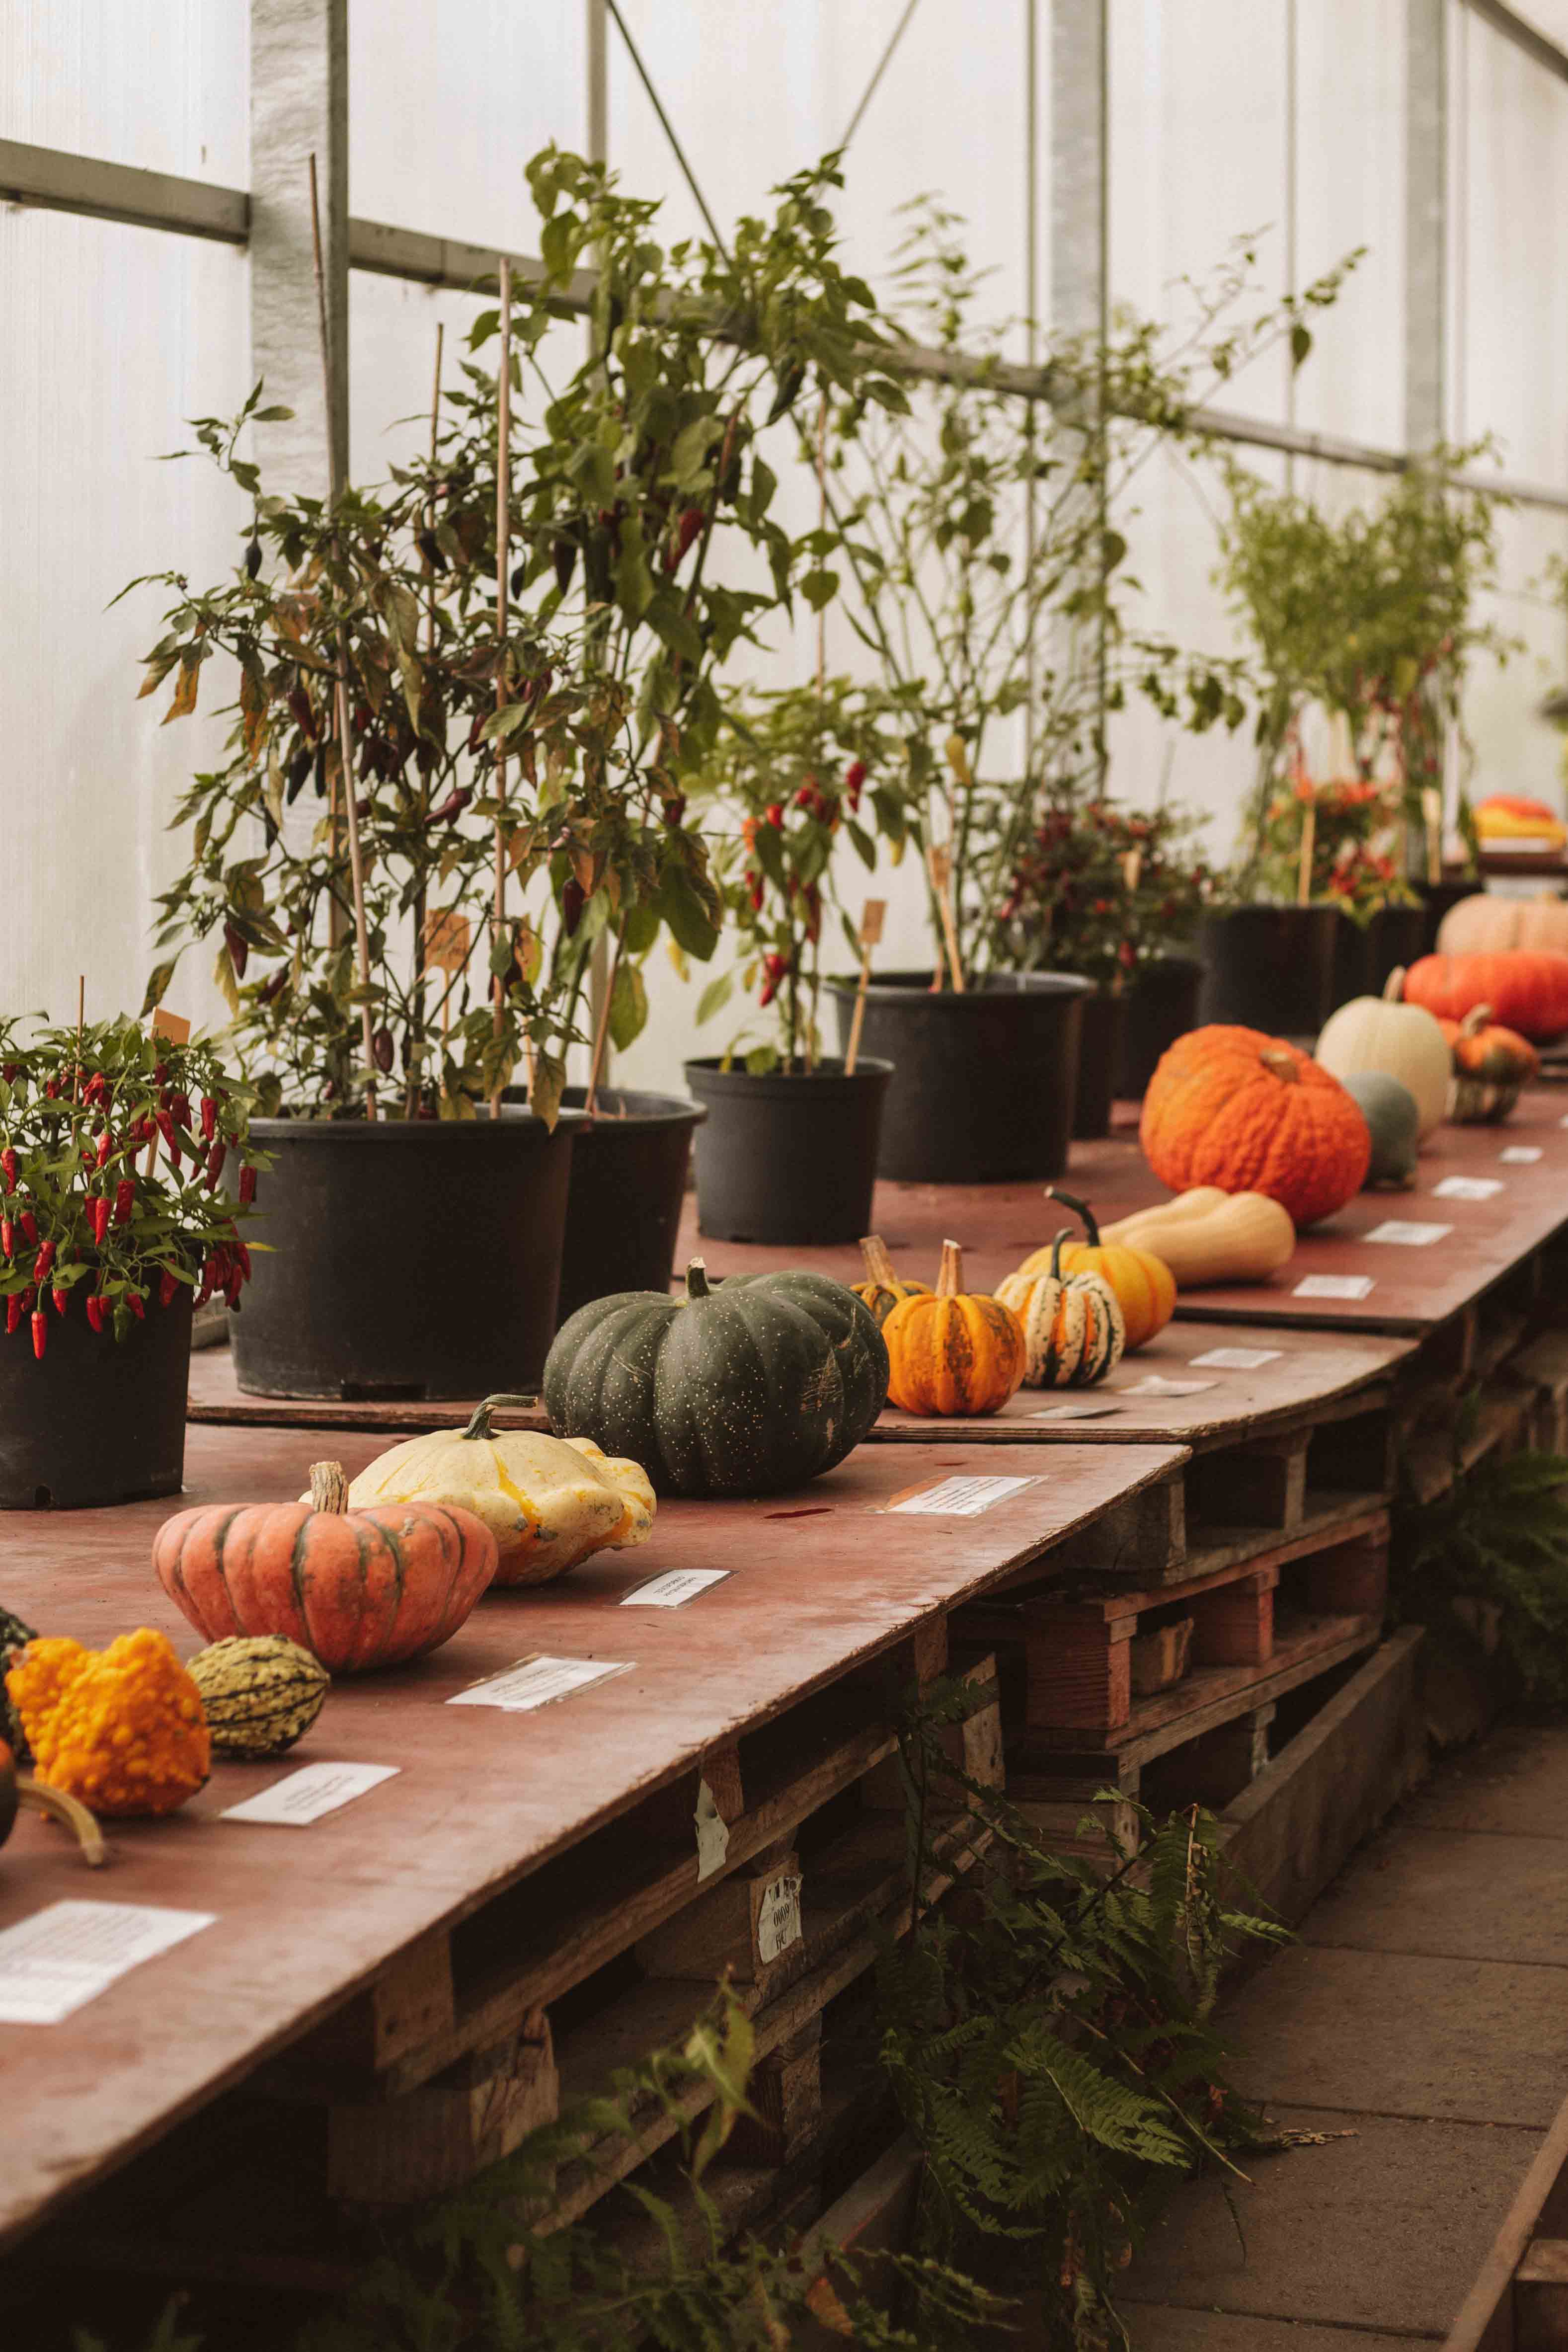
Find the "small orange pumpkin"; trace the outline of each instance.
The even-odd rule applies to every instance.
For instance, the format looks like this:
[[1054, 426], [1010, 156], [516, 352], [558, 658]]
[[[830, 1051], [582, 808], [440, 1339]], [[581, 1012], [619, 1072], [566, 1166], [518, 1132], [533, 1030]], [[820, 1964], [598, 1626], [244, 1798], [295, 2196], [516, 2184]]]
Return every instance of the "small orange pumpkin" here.
[[851, 1286], [856, 1295], [862, 1299], [880, 1328], [898, 1304], [907, 1297], [931, 1295], [929, 1286], [898, 1276], [886, 1244], [879, 1235], [861, 1238], [859, 1244], [868, 1279]]
[[1568, 1030], [1568, 952], [1520, 949], [1463, 954], [1439, 954], [1421, 958], [1405, 975], [1405, 997], [1443, 1019], [1459, 1021], [1478, 1004], [1486, 1003], [1498, 1020], [1532, 1041], [1554, 1038]]
[[935, 1293], [907, 1297], [893, 1307], [881, 1329], [889, 1359], [889, 1402], [921, 1416], [974, 1417], [995, 1412], [1021, 1386], [1026, 1363], [1023, 1328], [1010, 1309], [990, 1295], [963, 1293], [962, 1251], [957, 1242], [944, 1240]]
[[[1060, 1250], [1060, 1266], [1064, 1274], [1098, 1273], [1112, 1290], [1121, 1309], [1125, 1328], [1124, 1352], [1131, 1353], [1159, 1333], [1173, 1318], [1176, 1298], [1176, 1284], [1168, 1265], [1150, 1248], [1104, 1242], [1089, 1205], [1052, 1184], [1046, 1186], [1046, 1197], [1065, 1205], [1080, 1218], [1086, 1230], [1087, 1241], [1068, 1243]], [[1018, 1276], [1036, 1277], [1049, 1275], [1053, 1263], [1053, 1247], [1048, 1245], [1033, 1253], [1017, 1270]]]
[[1538, 1074], [1539, 1059], [1531, 1044], [1514, 1031], [1493, 1023], [1489, 1005], [1474, 1006], [1462, 1022], [1443, 1021], [1439, 1024], [1452, 1054], [1452, 1068], [1447, 1116], [1457, 1124], [1502, 1121], [1511, 1112], [1522, 1089]]
[[1279, 1202], [1299, 1229], [1332, 1214], [1360, 1192], [1370, 1166], [1372, 1145], [1368, 1124], [1352, 1096], [1336, 1077], [1289, 1043], [1243, 1026], [1214, 1024], [1181, 1036], [1162, 1057], [1144, 1097], [1139, 1138], [1151, 1170], [1175, 1193], [1214, 1185], [1227, 1192], [1258, 1192]]

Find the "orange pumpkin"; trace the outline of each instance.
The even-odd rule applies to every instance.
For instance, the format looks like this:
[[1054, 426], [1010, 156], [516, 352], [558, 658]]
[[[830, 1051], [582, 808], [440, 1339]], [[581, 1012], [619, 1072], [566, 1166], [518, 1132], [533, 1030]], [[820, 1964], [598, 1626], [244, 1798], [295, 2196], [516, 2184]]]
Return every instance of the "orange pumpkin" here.
[[957, 1242], [944, 1241], [935, 1293], [907, 1297], [894, 1307], [881, 1330], [889, 1359], [889, 1402], [920, 1415], [975, 1417], [994, 1412], [1014, 1394], [1023, 1381], [1026, 1358], [1023, 1328], [1010, 1309], [990, 1295], [963, 1293], [962, 1252]]
[[1436, 939], [1438, 951], [1448, 956], [1521, 950], [1568, 952], [1568, 900], [1558, 898], [1514, 899], [1482, 892], [1458, 901], [1443, 918]]
[[1539, 1061], [1532, 1045], [1511, 1029], [1491, 1023], [1491, 1007], [1482, 1004], [1473, 1008], [1461, 1024], [1445, 1020], [1439, 1024], [1453, 1056], [1447, 1117], [1456, 1123], [1482, 1123], [1506, 1119], [1522, 1089], [1538, 1074]]
[[851, 1286], [857, 1296], [864, 1302], [880, 1328], [899, 1302], [911, 1296], [931, 1296], [929, 1286], [898, 1276], [886, 1245], [879, 1235], [863, 1237], [859, 1242], [867, 1279]]
[[[1089, 1205], [1053, 1185], [1046, 1186], [1046, 1196], [1071, 1209], [1083, 1222], [1088, 1240], [1061, 1246], [1060, 1265], [1063, 1274], [1099, 1273], [1113, 1292], [1121, 1309], [1125, 1328], [1124, 1352], [1130, 1353], [1145, 1344], [1169, 1323], [1175, 1310], [1176, 1285], [1168, 1265], [1151, 1249], [1104, 1242]], [[1053, 1250], [1048, 1246], [1034, 1252], [1016, 1271], [1020, 1277], [1042, 1277], [1052, 1272]]]
[[1405, 974], [1405, 1002], [1419, 1004], [1441, 1019], [1461, 1021], [1477, 1004], [1487, 1004], [1499, 1023], [1532, 1040], [1551, 1039], [1568, 1030], [1568, 952], [1517, 950], [1475, 954], [1441, 954], [1421, 958]]
[[1139, 1137], [1152, 1172], [1174, 1192], [1212, 1185], [1228, 1192], [1257, 1192], [1279, 1202], [1299, 1229], [1331, 1215], [1361, 1191], [1371, 1161], [1371, 1132], [1358, 1105], [1339, 1080], [1289, 1044], [1246, 1027], [1216, 1024], [1197, 1029], [1178, 1039], [1161, 1059], [1145, 1094]]

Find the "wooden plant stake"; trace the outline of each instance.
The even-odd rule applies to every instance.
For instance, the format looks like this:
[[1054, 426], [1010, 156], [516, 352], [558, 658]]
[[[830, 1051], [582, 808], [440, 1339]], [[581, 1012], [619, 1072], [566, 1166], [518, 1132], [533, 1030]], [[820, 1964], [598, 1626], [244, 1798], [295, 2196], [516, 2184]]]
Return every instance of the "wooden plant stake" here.
[[1442, 795], [1434, 786], [1422, 789], [1421, 801], [1426, 835], [1426, 877], [1429, 883], [1436, 884], [1441, 881]]
[[[496, 708], [503, 710], [507, 701], [505, 669], [509, 619], [510, 572], [510, 473], [511, 277], [510, 257], [502, 256], [500, 261], [500, 363], [498, 376], [497, 532], [497, 635], [500, 651], [496, 680]], [[505, 929], [506, 826], [506, 754], [501, 738], [496, 738], [496, 788], [498, 803], [494, 846], [494, 933], [498, 947]], [[503, 1031], [505, 1012], [505, 974], [498, 971], [494, 980], [493, 1026], [498, 1042]], [[489, 1101], [492, 1118], [499, 1118], [501, 1089], [499, 1076]]]
[[[335, 692], [342, 796], [348, 837], [354, 919], [356, 958], [361, 992], [362, 1038], [365, 1066], [366, 1118], [374, 1123], [378, 1117], [371, 999], [372, 994], [363, 860], [353, 771], [347, 631], [341, 620], [338, 626]], [[309, 169], [314, 269], [330, 465], [330, 494], [334, 514], [342, 492], [332, 420], [334, 410], [334, 373], [329, 331], [320, 224], [316, 157], [310, 152]]]
[[[958, 948], [952, 897], [951, 849], [946, 845], [932, 844], [927, 849], [927, 866], [937, 903], [948, 964], [955, 993], [965, 993], [965, 983]], [[941, 969], [939, 961], [939, 984]]]
[[1315, 800], [1310, 800], [1304, 803], [1297, 887], [1297, 902], [1299, 906], [1306, 907], [1310, 901], [1315, 832]]
[[872, 950], [882, 939], [887, 902], [869, 898], [865, 904], [858, 935], [861, 950], [861, 962], [844, 1066], [846, 1076], [854, 1075], [858, 1058], [871, 969]]

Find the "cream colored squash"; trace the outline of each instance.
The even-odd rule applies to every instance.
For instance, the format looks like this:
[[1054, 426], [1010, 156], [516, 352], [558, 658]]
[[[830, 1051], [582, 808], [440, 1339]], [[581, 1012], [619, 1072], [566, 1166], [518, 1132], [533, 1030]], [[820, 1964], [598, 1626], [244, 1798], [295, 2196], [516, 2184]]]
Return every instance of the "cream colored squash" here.
[[1102, 1229], [1102, 1240], [1152, 1251], [1168, 1265], [1179, 1290], [1226, 1283], [1264, 1281], [1288, 1263], [1294, 1251], [1296, 1236], [1292, 1220], [1281, 1204], [1260, 1193], [1217, 1193], [1215, 1188], [1198, 1188]]
[[1558, 898], [1511, 899], [1495, 894], [1479, 893], [1457, 902], [1443, 918], [1437, 934], [1437, 951], [1447, 954], [1490, 953], [1512, 950], [1568, 952], [1568, 899]]
[[1352, 1075], [1375, 1073], [1393, 1077], [1406, 1087], [1417, 1104], [1421, 1141], [1434, 1132], [1445, 1117], [1452, 1067], [1450, 1049], [1436, 1017], [1420, 1007], [1399, 1002], [1405, 976], [1401, 969], [1391, 973], [1383, 998], [1359, 997], [1341, 1006], [1331, 1017], [1318, 1039], [1314, 1058], [1342, 1081]]
[[404, 1442], [378, 1457], [353, 1482], [350, 1507], [415, 1501], [460, 1507], [479, 1518], [495, 1535], [500, 1558], [495, 1586], [539, 1584], [562, 1576], [597, 1550], [640, 1546], [652, 1532], [656, 1497], [647, 1473], [634, 1461], [608, 1457], [586, 1438], [561, 1439], [539, 1431], [494, 1431], [491, 1412], [508, 1398], [491, 1397], [478, 1408], [464, 1431], [437, 1431]]

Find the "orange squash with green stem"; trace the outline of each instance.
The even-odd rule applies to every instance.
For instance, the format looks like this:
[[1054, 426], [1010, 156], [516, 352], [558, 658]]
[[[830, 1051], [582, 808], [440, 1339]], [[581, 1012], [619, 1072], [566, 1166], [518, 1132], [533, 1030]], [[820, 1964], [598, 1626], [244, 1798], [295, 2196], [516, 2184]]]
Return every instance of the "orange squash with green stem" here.
[[956, 1241], [945, 1240], [935, 1292], [905, 1298], [893, 1308], [881, 1330], [889, 1359], [889, 1402], [907, 1412], [928, 1416], [976, 1417], [994, 1412], [1016, 1392], [1025, 1376], [1026, 1349], [1022, 1327], [1010, 1309], [990, 1295], [964, 1293], [962, 1252]]
[[[1176, 1283], [1169, 1267], [1152, 1248], [1105, 1240], [1089, 1204], [1053, 1184], [1046, 1187], [1046, 1197], [1068, 1208], [1082, 1221], [1087, 1239], [1065, 1244], [1060, 1250], [1060, 1270], [1065, 1274], [1096, 1272], [1107, 1282], [1121, 1307], [1125, 1328], [1124, 1351], [1130, 1353], [1144, 1345], [1171, 1321], [1176, 1303]], [[1034, 1252], [1016, 1271], [1021, 1277], [1037, 1277], [1050, 1273], [1053, 1262], [1053, 1244]]]

